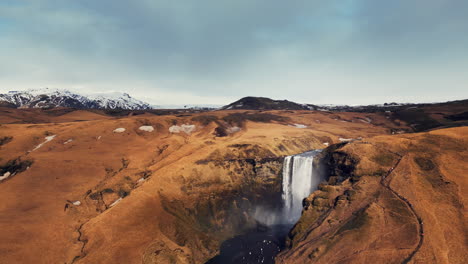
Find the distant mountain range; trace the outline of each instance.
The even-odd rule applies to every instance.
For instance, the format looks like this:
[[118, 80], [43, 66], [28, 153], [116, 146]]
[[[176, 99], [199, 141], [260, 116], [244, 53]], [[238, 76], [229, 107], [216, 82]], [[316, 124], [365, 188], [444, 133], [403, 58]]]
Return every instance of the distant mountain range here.
[[464, 126], [468, 125], [468, 100], [463, 100], [440, 103], [412, 104], [389, 103], [361, 106], [333, 105], [323, 105], [301, 104], [285, 100], [274, 100], [262, 97], [245, 97], [220, 109], [226, 110], [311, 110], [322, 111], [330, 113], [337, 112], [380, 113], [388, 119], [398, 122], [403, 121], [407, 123], [416, 131], [425, 131], [431, 129], [443, 127]]
[[220, 107], [213, 105], [171, 105], [155, 106], [140, 100], [133, 98], [129, 94], [116, 92], [106, 93], [82, 94], [68, 90], [48, 88], [34, 89], [22, 91], [11, 91], [5, 94], [0, 94], [0, 107], [25, 108], [41, 108], [48, 109], [57, 107], [61, 107], [81, 109], [110, 109], [133, 110], [170, 109], [214, 110], [218, 109], [223, 110], [312, 110], [336, 112], [397, 112], [408, 111], [417, 113], [421, 107], [443, 106], [448, 105], [451, 109], [455, 106], [464, 108], [468, 104], [468, 100], [455, 101], [443, 103], [425, 104], [407, 104], [391, 103], [360, 106], [334, 105], [324, 105], [302, 104], [286, 100], [275, 100], [264, 97], [245, 97], [225, 106]]
[[366, 105], [351, 106], [347, 105], [334, 105], [330, 104], [326, 105], [302, 104], [286, 100], [275, 100], [263, 97], [244, 97], [228, 105], [221, 107], [222, 110], [316, 110], [321, 111], [344, 112], [382, 112], [423, 107], [445, 105], [468, 105], [468, 100], [462, 100], [439, 103], [396, 103], [394, 102], [382, 104]]
[[84, 109], [115, 109], [138, 110], [152, 109], [154, 106], [142, 101], [133, 98], [128, 94], [115, 92], [111, 93], [79, 94], [68, 90], [47, 88], [43, 88], [41, 89], [33, 89], [22, 91], [11, 91], [5, 94], [0, 94], [0, 106], [20, 108], [43, 108], [66, 107]]
[[261, 97], [244, 97], [239, 100], [232, 103], [221, 108], [221, 109], [226, 110], [309, 110], [332, 111], [357, 111], [368, 112], [373, 109], [379, 109], [403, 106], [411, 104], [406, 104], [390, 103], [379, 105], [356, 106], [338, 105], [323, 105], [305, 104], [301, 104], [286, 100], [274, 100], [269, 98]]

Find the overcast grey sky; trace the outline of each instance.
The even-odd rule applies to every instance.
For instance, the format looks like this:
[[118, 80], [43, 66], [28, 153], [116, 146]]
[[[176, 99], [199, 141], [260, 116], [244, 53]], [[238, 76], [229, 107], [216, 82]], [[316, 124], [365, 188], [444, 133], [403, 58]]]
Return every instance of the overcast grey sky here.
[[0, 91], [46, 87], [63, 88], [86, 92], [95, 91], [122, 91], [157, 104], [224, 104], [248, 95], [285, 99], [304, 103], [365, 104], [389, 102], [426, 102], [468, 98], [468, 0], [288, 0], [189, 0], [68, 0], [0, 0]]

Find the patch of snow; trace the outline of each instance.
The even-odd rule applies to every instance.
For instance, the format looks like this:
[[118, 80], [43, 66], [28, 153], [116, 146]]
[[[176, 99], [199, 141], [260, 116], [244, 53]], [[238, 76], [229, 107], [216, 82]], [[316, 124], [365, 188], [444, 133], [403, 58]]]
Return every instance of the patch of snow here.
[[290, 125], [290, 126], [303, 129], [304, 128], [305, 128], [309, 127], [303, 124], [292, 124], [294, 125]]
[[315, 120], [315, 122], [320, 124], [322, 122], [319, 120]]
[[63, 143], [65, 145], [73, 141], [73, 139], [68, 139], [67, 141]]
[[118, 128], [114, 130], [113, 129], [113, 133], [122, 133], [126, 131], [126, 129], [124, 128]]
[[145, 181], [145, 178], [141, 177], [143, 178], [138, 179], [137, 183], [141, 183]]
[[354, 140], [351, 138], [352, 139], [341, 138], [340, 136], [339, 140], [342, 142], [348, 142]]
[[322, 143], [326, 146], [329, 146], [329, 143], [327, 142]]
[[32, 107], [36, 108], [40, 108], [52, 106], [62, 106], [69, 107], [72, 100], [74, 106], [79, 105], [79, 107], [90, 108], [107, 108], [114, 109], [118, 108], [135, 110], [138, 109], [151, 109], [153, 106], [132, 97], [125, 93], [120, 93], [116, 92], [108, 93], [80, 94], [79, 93], [64, 89], [48, 88], [43, 88], [39, 89], [32, 89], [21, 91], [9, 91], [8, 94], [0, 94], [0, 101], [6, 101], [16, 105], [18, 108], [28, 108]]
[[45, 144], [49, 142], [55, 138], [56, 136], [57, 135], [53, 135], [45, 137], [45, 141], [36, 146], [31, 152], [36, 150], [43, 146]]
[[112, 207], [119, 203], [123, 198], [121, 197], [119, 198], [110, 205], [109, 207]]
[[240, 131], [241, 129], [240, 127], [234, 126], [232, 127], [227, 128], [227, 133], [232, 134]]
[[2, 181], [6, 179], [11, 176], [11, 173], [7, 171], [7, 172], [2, 175], [4, 176], [0, 176], [0, 181]]
[[154, 130], [153, 126], [142, 126], [138, 128], [140, 129], [138, 130], [149, 132], [153, 132]]
[[138, 109], [150, 109], [153, 107], [148, 104], [144, 102], [137, 99], [133, 98], [127, 93], [113, 92], [109, 92], [107, 93], [98, 93], [86, 94], [85, 96], [91, 100], [97, 103], [104, 108], [119, 109], [117, 108], [137, 110]]
[[195, 130], [196, 126], [194, 125], [184, 124], [180, 126], [176, 125], [174, 125], [169, 128], [169, 132], [172, 133], [178, 133], [183, 132], [187, 134], [190, 134]]
[[81, 202], [79, 201], [75, 201], [71, 203], [76, 206], [82, 205], [81, 204]]

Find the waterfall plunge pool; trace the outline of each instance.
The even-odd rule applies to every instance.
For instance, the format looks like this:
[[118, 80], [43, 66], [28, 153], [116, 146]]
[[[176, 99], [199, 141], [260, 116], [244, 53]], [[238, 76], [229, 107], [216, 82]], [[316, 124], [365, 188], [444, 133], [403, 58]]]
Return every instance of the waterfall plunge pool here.
[[254, 213], [254, 217], [259, 223], [258, 227], [242, 235], [236, 236], [223, 242], [220, 249], [220, 254], [209, 260], [206, 264], [265, 264], [274, 263], [275, 256], [284, 248], [287, 235], [289, 231], [301, 216], [303, 199], [309, 196], [312, 192], [316, 190], [318, 185], [322, 180], [321, 176], [314, 167], [314, 157], [322, 151], [320, 150], [314, 150], [299, 154], [285, 157], [283, 164], [282, 177], [282, 198], [283, 204], [280, 210], [274, 212], [257, 208]]

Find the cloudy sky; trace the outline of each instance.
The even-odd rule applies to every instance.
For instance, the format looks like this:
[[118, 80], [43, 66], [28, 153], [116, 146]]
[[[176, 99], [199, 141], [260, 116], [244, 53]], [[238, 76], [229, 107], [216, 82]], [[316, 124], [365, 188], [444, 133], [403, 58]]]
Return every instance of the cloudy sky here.
[[84, 92], [122, 91], [157, 104], [224, 104], [248, 95], [291, 100], [304, 103], [361, 104], [391, 102], [429, 102], [468, 98], [468, 0], [289, 0], [188, 0], [72, 0], [0, 0], [0, 91], [47, 87], [70, 89]]

